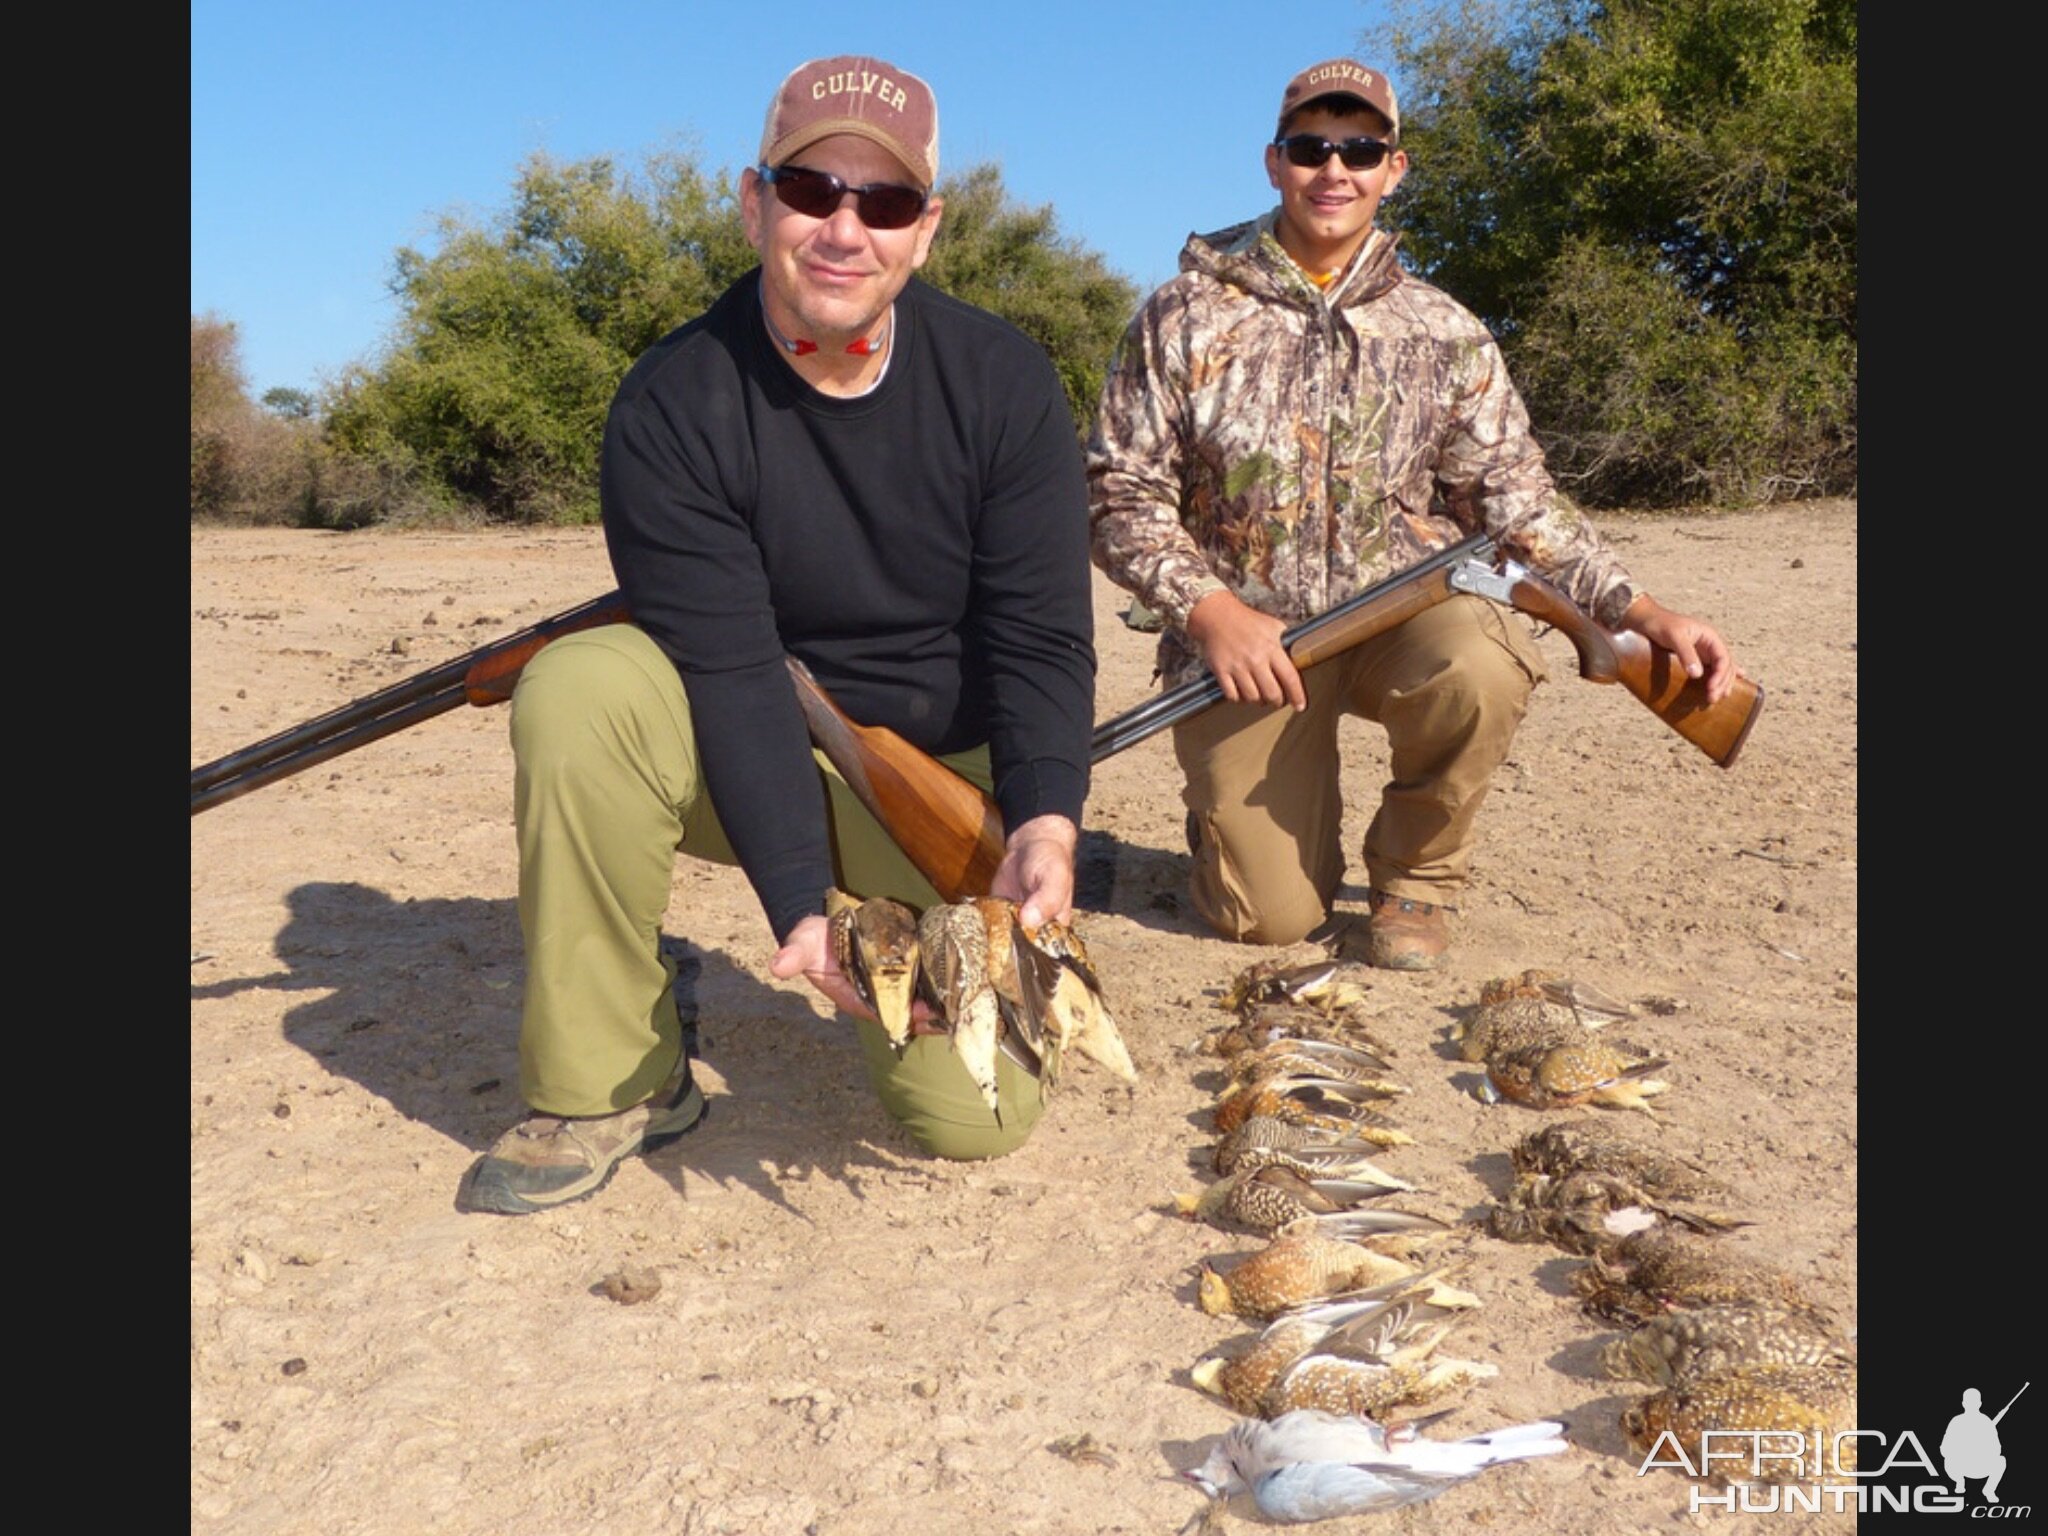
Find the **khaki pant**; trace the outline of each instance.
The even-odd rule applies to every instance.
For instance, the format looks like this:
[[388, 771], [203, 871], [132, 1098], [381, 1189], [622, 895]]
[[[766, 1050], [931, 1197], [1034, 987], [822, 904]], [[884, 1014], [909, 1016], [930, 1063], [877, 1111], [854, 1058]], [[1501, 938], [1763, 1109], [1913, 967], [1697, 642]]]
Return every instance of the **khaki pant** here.
[[[565, 1116], [602, 1115], [645, 1101], [672, 1071], [682, 1045], [670, 978], [658, 949], [677, 851], [728, 865], [737, 862], [704, 789], [687, 698], [675, 668], [650, 638], [632, 625], [614, 625], [573, 633], [545, 646], [523, 670], [511, 703], [520, 916], [528, 968], [520, 1038], [521, 1091], [534, 1110]], [[869, 1076], [884, 1106], [928, 1153], [949, 1158], [995, 1157], [1023, 1143], [1044, 1108], [1038, 1082], [1005, 1060], [999, 1069], [1000, 1125], [943, 1036], [916, 1037], [899, 1059], [878, 1025], [857, 1024]], [[922, 909], [940, 898], [821, 757], [841, 885], [855, 896], [890, 896]], [[986, 749], [944, 759], [985, 789], [991, 784]]]
[[1392, 775], [1364, 840], [1364, 862], [1373, 890], [1441, 904], [1450, 901], [1468, 874], [1475, 818], [1537, 684], [1546, 678], [1540, 653], [1522, 622], [1489, 600], [1458, 594], [1381, 635], [1304, 671], [1308, 710], [1223, 702], [1174, 728], [1175, 747], [1185, 778], [1184, 798], [1197, 823], [1198, 841], [1191, 878], [1193, 903], [1215, 930], [1229, 939], [1266, 944], [1296, 943], [1326, 919], [1345, 870], [1336, 729], [1341, 716], [1354, 715], [1379, 723], [1388, 731]]

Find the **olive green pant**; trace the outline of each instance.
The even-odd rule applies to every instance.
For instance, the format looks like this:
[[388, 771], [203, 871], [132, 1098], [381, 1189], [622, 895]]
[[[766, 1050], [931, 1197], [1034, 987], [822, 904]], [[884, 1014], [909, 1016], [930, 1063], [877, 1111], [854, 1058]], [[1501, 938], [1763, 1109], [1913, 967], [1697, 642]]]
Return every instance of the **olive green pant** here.
[[1388, 731], [1391, 776], [1364, 839], [1364, 862], [1373, 890], [1443, 905], [1468, 877], [1475, 821], [1497, 767], [1505, 760], [1533, 689], [1546, 675], [1540, 653], [1522, 621], [1488, 600], [1461, 594], [1303, 672], [1308, 709], [1224, 702], [1174, 727], [1174, 740], [1198, 834], [1191, 879], [1192, 900], [1206, 921], [1224, 937], [1262, 944], [1296, 943], [1326, 919], [1345, 871], [1337, 723], [1346, 714], [1377, 722]]
[[[520, 914], [527, 970], [520, 1039], [521, 1091], [534, 1110], [565, 1116], [603, 1115], [646, 1101], [672, 1071], [682, 1044], [670, 973], [658, 950], [678, 851], [725, 865], [737, 862], [703, 785], [687, 698], [676, 669], [650, 638], [632, 625], [614, 625], [579, 632], [550, 642], [523, 670], [511, 703]], [[1008, 1153], [1024, 1141], [1044, 1109], [1039, 1082], [1004, 1059], [998, 1068], [1000, 1123], [943, 1036], [916, 1036], [899, 1056], [875, 1023], [856, 1021], [863, 1057], [882, 1106], [931, 1154], [960, 1160]], [[941, 899], [821, 757], [840, 885], [856, 897], [890, 896], [921, 910]], [[986, 749], [944, 759], [986, 789], [991, 784]]]

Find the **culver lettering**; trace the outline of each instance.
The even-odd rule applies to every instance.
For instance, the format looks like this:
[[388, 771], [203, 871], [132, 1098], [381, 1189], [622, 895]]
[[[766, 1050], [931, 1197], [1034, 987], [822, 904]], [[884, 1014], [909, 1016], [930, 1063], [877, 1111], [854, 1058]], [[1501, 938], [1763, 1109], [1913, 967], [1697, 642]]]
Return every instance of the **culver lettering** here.
[[891, 79], [873, 72], [842, 71], [830, 74], [812, 85], [811, 94], [814, 100], [821, 100], [830, 95], [875, 95], [881, 103], [899, 111], [906, 105], [907, 94], [903, 88]]

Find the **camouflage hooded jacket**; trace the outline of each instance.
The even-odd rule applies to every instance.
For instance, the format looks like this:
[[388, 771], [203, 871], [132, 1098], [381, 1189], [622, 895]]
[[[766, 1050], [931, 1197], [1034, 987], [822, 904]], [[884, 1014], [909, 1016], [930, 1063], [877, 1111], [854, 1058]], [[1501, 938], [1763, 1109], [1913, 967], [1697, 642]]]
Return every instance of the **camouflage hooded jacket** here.
[[1088, 454], [1094, 563], [1167, 620], [1158, 663], [1169, 687], [1200, 668], [1183, 626], [1196, 600], [1225, 585], [1249, 605], [1294, 624], [1482, 529], [1612, 628], [1639, 591], [1615, 554], [1551, 480], [1493, 337], [1469, 311], [1397, 265], [1394, 236], [1378, 230], [1327, 295], [1310, 282], [1277, 243], [1273, 214], [1186, 243], [1179, 276], [1155, 292], [1128, 327], [1104, 389]]

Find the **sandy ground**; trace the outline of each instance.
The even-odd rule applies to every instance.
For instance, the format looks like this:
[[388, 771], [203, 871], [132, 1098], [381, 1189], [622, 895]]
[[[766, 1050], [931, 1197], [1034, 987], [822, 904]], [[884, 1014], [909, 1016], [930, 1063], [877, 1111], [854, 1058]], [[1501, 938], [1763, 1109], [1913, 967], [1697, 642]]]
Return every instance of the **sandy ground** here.
[[[466, 1165], [514, 1119], [520, 975], [505, 711], [464, 708], [207, 812], [191, 823], [191, 1521], [194, 1532], [648, 1533], [1175, 1532], [1202, 1508], [1178, 1477], [1234, 1418], [1189, 1382], [1189, 1366], [1249, 1333], [1194, 1306], [1193, 1266], [1259, 1246], [1161, 1209], [1205, 1180], [1214, 1063], [1189, 1048], [1221, 1019], [1213, 997], [1257, 953], [1206, 936], [1186, 909], [1178, 784], [1167, 742], [1155, 737], [1097, 768], [1080, 919], [1143, 1076], [1133, 1092], [1082, 1063], [1025, 1149], [992, 1164], [950, 1165], [920, 1158], [871, 1099], [850, 1033], [808, 989], [769, 978], [766, 925], [738, 872], [679, 860], [665, 932], [694, 953], [710, 1116], [694, 1135], [622, 1171], [597, 1199], [524, 1220], [458, 1214], [452, 1197]], [[1729, 515], [1603, 520], [1652, 591], [1719, 624], [1768, 700], [1737, 766], [1720, 771], [1619, 690], [1578, 682], [1561, 636], [1542, 638], [1554, 666], [1488, 805], [1455, 950], [1438, 974], [1376, 976], [1371, 1016], [1414, 1090], [1394, 1112], [1417, 1142], [1384, 1158], [1447, 1213], [1477, 1218], [1506, 1181], [1506, 1150], [1542, 1116], [1480, 1101], [1445, 1032], [1488, 977], [1536, 964], [1678, 1008], [1630, 1027], [1673, 1057], [1662, 1116], [1634, 1128], [1734, 1181], [1754, 1225], [1723, 1242], [1786, 1269], [1856, 1322], [1857, 749], [1855, 504], [1833, 501]], [[590, 530], [423, 534], [194, 531], [191, 542], [191, 761], [204, 762], [611, 589], [600, 537]], [[1639, 1477], [1616, 1417], [1645, 1388], [1602, 1377], [1594, 1357], [1612, 1330], [1580, 1313], [1564, 1282], [1576, 1259], [1472, 1233], [1462, 1282], [1485, 1301], [1444, 1347], [1497, 1368], [1432, 1435], [1550, 1416], [1570, 1423], [1571, 1454], [1507, 1469], [1374, 1521], [1375, 1529], [1615, 1533], [1713, 1525], [1670, 1470]], [[1147, 696], [1152, 640], [1119, 623], [1124, 597], [1098, 578], [1099, 719]], [[1347, 737], [1354, 851], [1385, 768], [1374, 731]], [[654, 1298], [623, 1306], [601, 1284], [628, 1265], [659, 1277]], [[1772, 1530], [1851, 1529], [1851, 1515], [1776, 1515]]]

